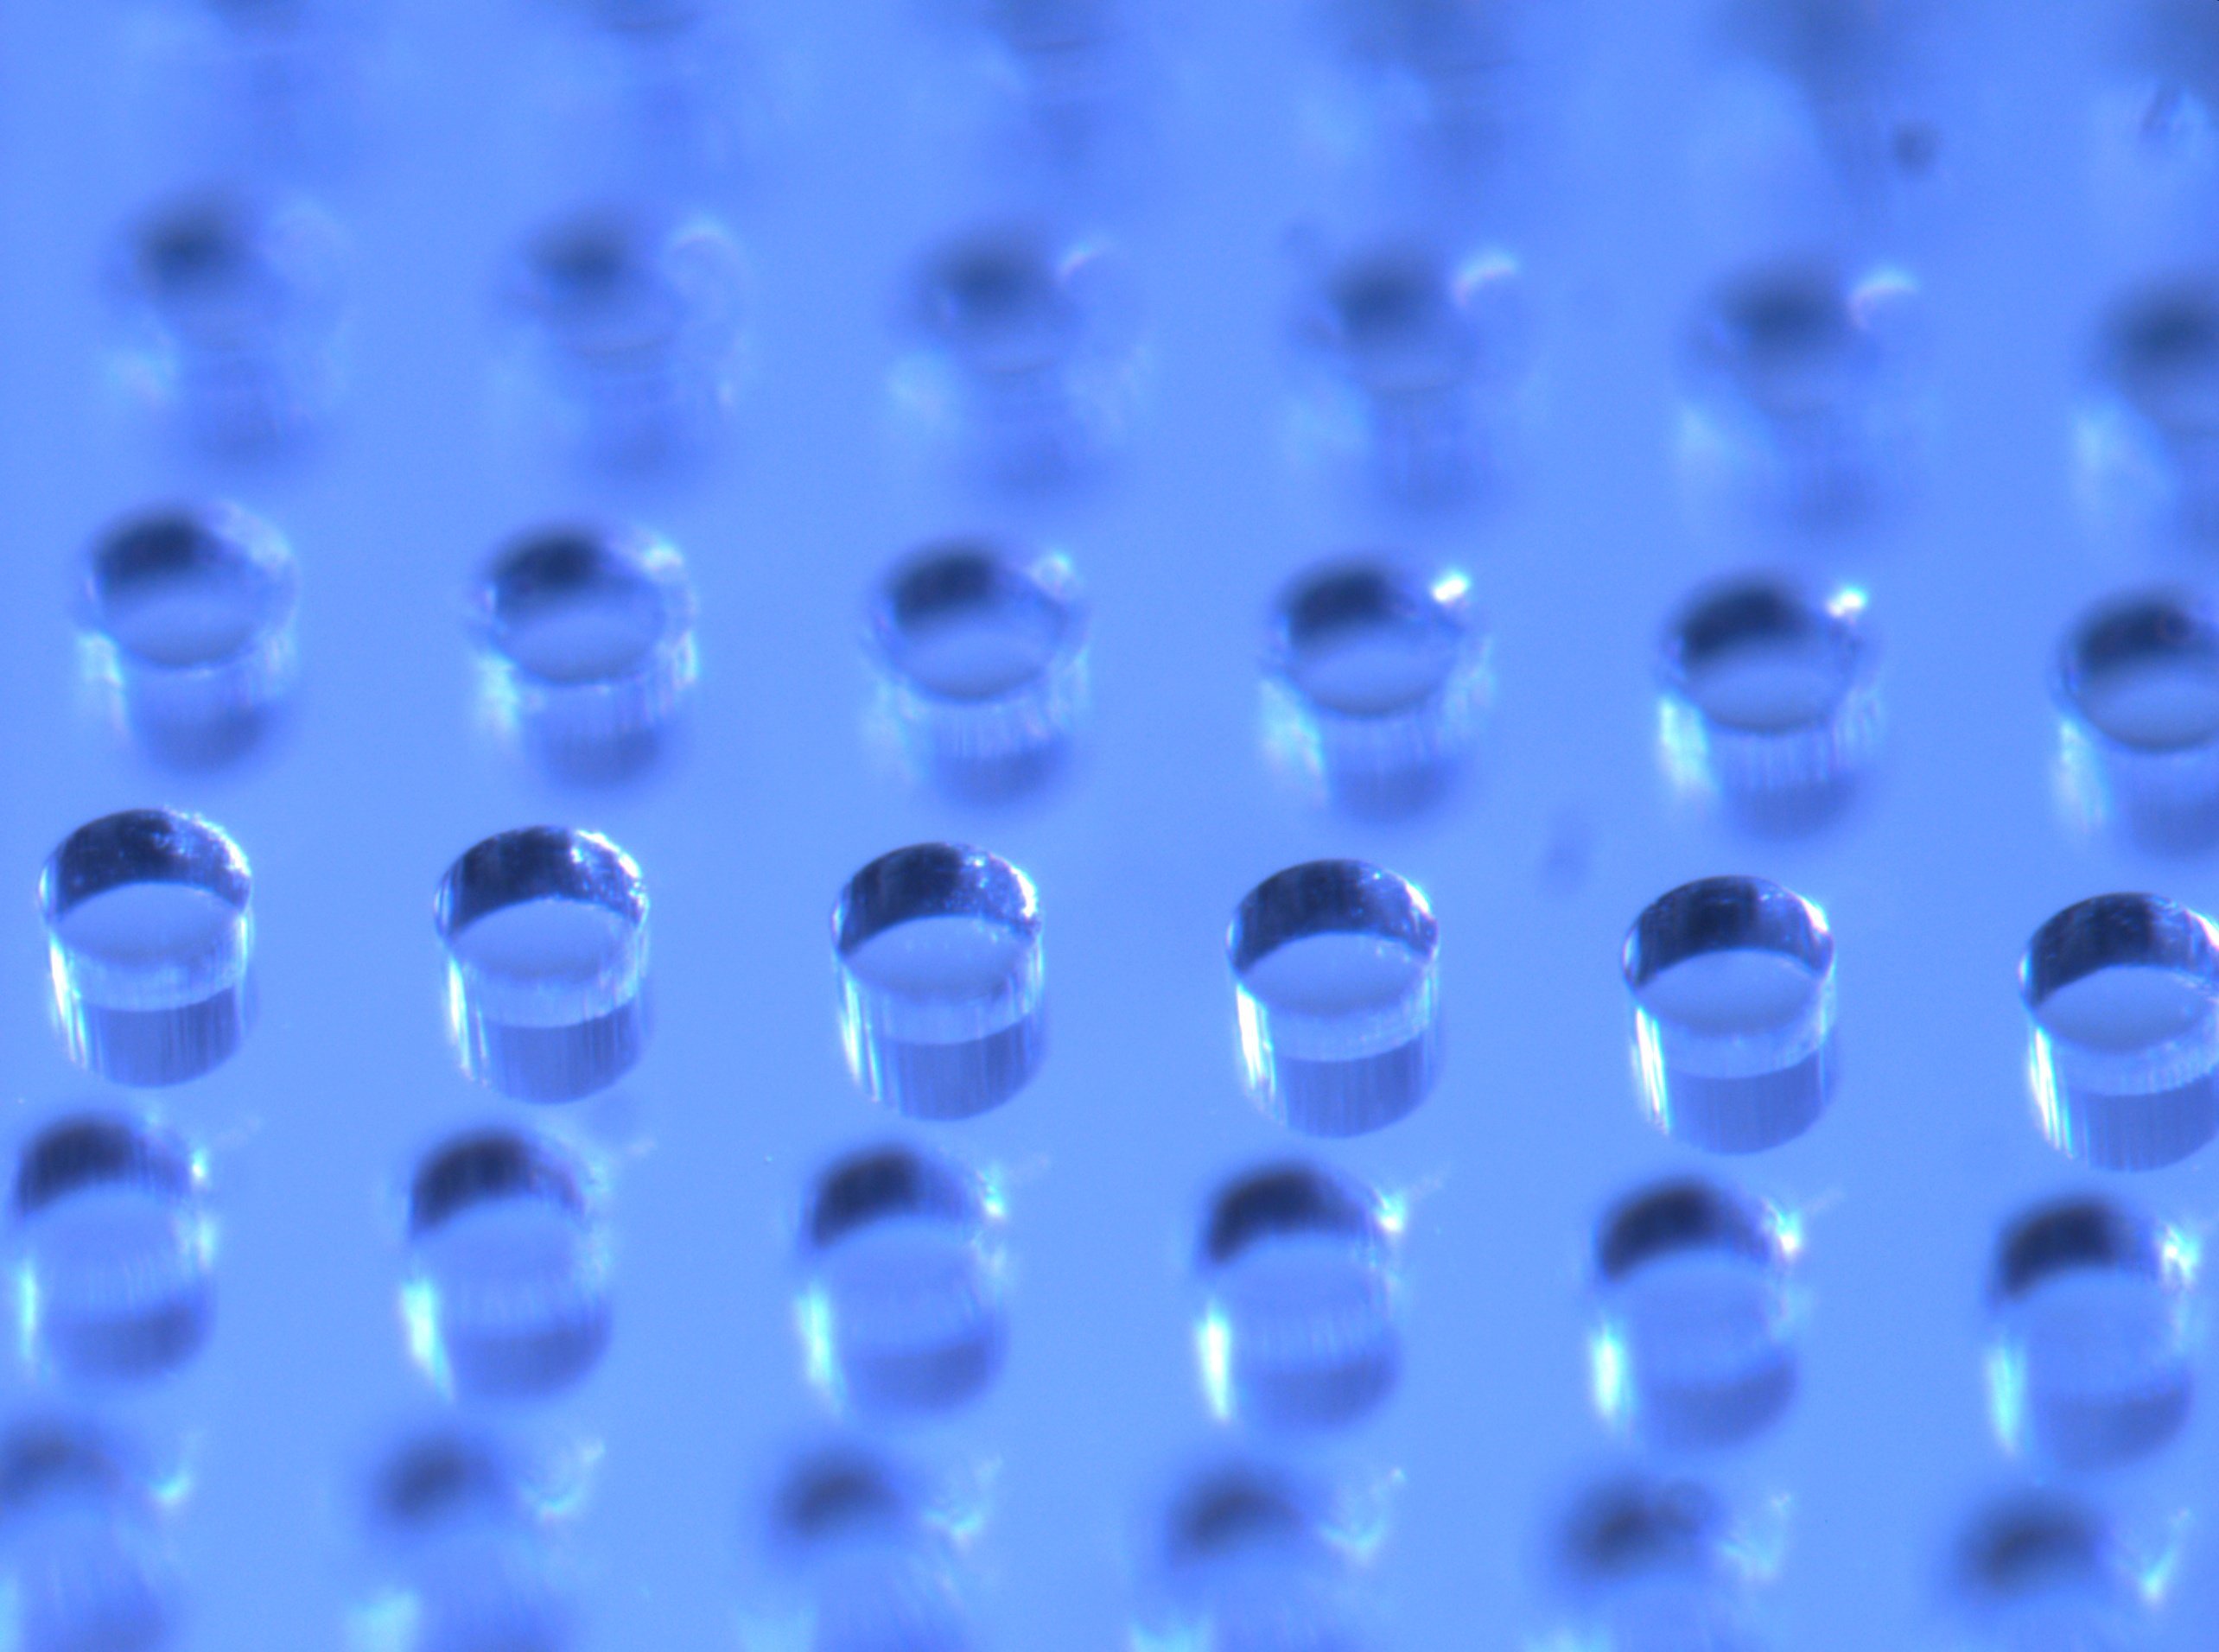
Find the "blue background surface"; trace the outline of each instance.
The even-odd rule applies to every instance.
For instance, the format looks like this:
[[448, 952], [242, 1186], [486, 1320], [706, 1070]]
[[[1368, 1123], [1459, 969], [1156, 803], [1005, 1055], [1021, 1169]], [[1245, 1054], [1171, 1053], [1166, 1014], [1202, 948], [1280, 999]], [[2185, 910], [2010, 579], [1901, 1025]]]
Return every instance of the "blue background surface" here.
[[[2026, 1200], [2093, 1179], [2044, 1147], [2031, 1117], [2013, 969], [2033, 928], [2067, 902], [2110, 888], [2154, 887], [2209, 910], [2209, 864], [2145, 864], [2063, 825], [2052, 793], [2051, 649], [2087, 601], [2190, 562], [2098, 532], [2076, 509], [2071, 425], [2095, 316], [2128, 277], [2202, 251], [2209, 181], [2160, 212], [2108, 172], [2104, 97], [2148, 71], [2065, 13], [1958, 7], [1906, 81], [1942, 134], [1933, 175], [1858, 211], [1790, 178], [1767, 195], [1720, 181], [1721, 62], [1708, 7], [1602, 2], [1548, 9], [1505, 80], [1520, 112], [1498, 171], [1446, 203], [1357, 141], [1299, 7], [1222, 4], [1151, 20], [1137, 155], [1124, 176], [1058, 197], [1130, 253], [1148, 369], [1129, 454], [1108, 481], [1076, 497], [1012, 500], [919, 461], [888, 409], [895, 299], [918, 248], [1049, 187], [983, 131], [994, 98], [952, 27], [892, 3], [761, 9], [734, 24], [742, 46], [741, 154], [706, 166], [658, 149], [589, 99], [565, 99], [594, 53], [575, 19], [523, 5], [392, 2], [345, 18], [361, 67], [324, 158], [276, 156], [181, 43], [204, 25], [183, 7], [15, 5], [0, 11], [0, 497], [8, 500], [0, 873], [0, 1048], [13, 1138], [100, 1087], [73, 1071], [47, 1024], [43, 944], [31, 894], [46, 852], [76, 824], [150, 802], [198, 808], [220, 821], [256, 876], [262, 1020], [227, 1067], [158, 1101], [208, 1151], [220, 1225], [217, 1331], [188, 1370], [153, 1389], [98, 1401], [194, 1466], [175, 1534], [196, 1648], [341, 1645], [372, 1573], [361, 1528], [366, 1465], [441, 1404], [407, 1362], [397, 1310], [403, 1189], [416, 1154], [449, 1131], [518, 1112], [457, 1071], [442, 1025], [430, 893], [449, 861], [512, 825], [553, 820], [605, 829], [639, 859], [653, 899], [658, 1026], [645, 1063], [614, 1094], [541, 1118], [610, 1170], [618, 1330], [591, 1379], [505, 1423], [525, 1433], [597, 1443], [590, 1492], [568, 1538], [596, 1646], [729, 1646], [764, 1595], [758, 1548], [766, 1488], [833, 1421], [803, 1378], [792, 1306], [796, 1221], [813, 1172], [838, 1151], [903, 1131], [855, 1094], [840, 1064], [825, 917], [842, 880], [886, 849], [936, 837], [979, 841], [1035, 878], [1046, 919], [1053, 1052], [1016, 1103], [931, 1138], [999, 1172], [1008, 1191], [1012, 1355], [981, 1404], [898, 1437], [901, 1449], [979, 1467], [991, 1488], [972, 1555], [987, 1642], [1001, 1648], [1124, 1643], [1148, 1515], [1185, 1466], [1231, 1443], [1202, 1403], [1190, 1257], [1209, 1189], [1298, 1146], [1248, 1107], [1239, 1088], [1224, 927], [1238, 897], [1281, 867], [1326, 854], [1392, 866], [1427, 891], [1441, 924], [1446, 1073], [1414, 1117], [1376, 1136], [1316, 1150], [1408, 1198], [1408, 1362], [1391, 1401], [1349, 1433], [1294, 1450], [1321, 1468], [1383, 1489], [1389, 1531], [1367, 1579], [1395, 1647], [1517, 1646], [1554, 1620], [1539, 1577], [1548, 1519], [1583, 1477], [1625, 1459], [1588, 1407], [1585, 1266], [1592, 1224], [1642, 1179], [1701, 1166], [1637, 1105], [1617, 949], [1649, 899], [1724, 870], [1777, 877], [1824, 905], [1839, 942], [1842, 1081], [1832, 1113], [1806, 1139], [1729, 1168], [1806, 1215], [1804, 1387], [1785, 1423], [1752, 1446], [1698, 1466], [1745, 1508], [1777, 1510], [1785, 1547], [1763, 1594], [1767, 1638], [1783, 1648], [1923, 1644], [1943, 1636], [1943, 1573], [1954, 1534], [1982, 1494], [2015, 1484], [1984, 1414], [1984, 1272], [2000, 1223]], [[1917, 365], [1933, 437], [1925, 486], [1888, 531], [1854, 542], [1801, 545], [1707, 525], [1687, 508], [1672, 444], [1683, 319], [1716, 276], [1764, 250], [1842, 245], [1917, 278], [1930, 341]], [[503, 419], [494, 303], [501, 258], [549, 208], [599, 191], [659, 191], [725, 217], [748, 258], [750, 366], [728, 443], [689, 481], [598, 480], [551, 458]], [[1522, 268], [1535, 315], [1535, 375], [1515, 486], [1492, 509], [1399, 516], [1289, 457], [1301, 227], [1448, 222]], [[172, 187], [244, 172], [311, 188], [343, 225], [351, 250], [348, 387], [328, 439], [297, 463], [230, 471], [186, 455], [130, 403], [108, 365], [118, 329], [100, 275], [131, 214]], [[863, 739], [860, 607], [876, 570], [929, 536], [975, 528], [1040, 534], [1071, 555], [1093, 597], [1096, 717], [1084, 772], [1035, 810], [969, 816], [908, 792]], [[1442, 813], [1402, 829], [1310, 813], [1265, 766], [1257, 737], [1256, 659], [1271, 593], [1323, 553], [1379, 545], [1461, 562], [1497, 639], [1497, 710], [1479, 784]], [[1890, 720], [1877, 794], [1841, 829], [1803, 845], [1739, 842], [1668, 794], [1654, 750], [1656, 630], [1701, 578], [1755, 561], [1822, 569], [1869, 591]], [[633, 790], [583, 797], [544, 788], [492, 740], [475, 713], [461, 609], [474, 569], [531, 524], [584, 511], [637, 517], [666, 531], [689, 558], [703, 660], [684, 759]], [[233, 774], [181, 779], [139, 766], [78, 692], [67, 604], [84, 546], [105, 523], [155, 502], [209, 496], [264, 512], [300, 557], [303, 666], [297, 717], [267, 757]], [[2142, 1528], [2186, 1532], [2161, 1644], [2203, 1644], [2219, 1600], [2206, 1531], [2215, 1446], [2209, 1420], [2092, 1494]], [[2219, 1209], [2209, 1160], [2138, 1179], [2126, 1190], [2198, 1229]], [[54, 1397], [11, 1363], [11, 1404]]]

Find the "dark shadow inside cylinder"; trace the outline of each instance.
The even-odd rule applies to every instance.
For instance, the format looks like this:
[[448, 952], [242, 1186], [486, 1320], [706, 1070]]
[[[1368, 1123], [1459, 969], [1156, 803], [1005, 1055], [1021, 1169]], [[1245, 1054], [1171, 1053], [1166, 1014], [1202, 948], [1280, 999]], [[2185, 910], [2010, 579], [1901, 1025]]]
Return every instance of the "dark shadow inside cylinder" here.
[[196, 816], [156, 808], [108, 816], [78, 829], [48, 858], [40, 885], [41, 905], [51, 943], [56, 1020], [73, 1060], [118, 1083], [140, 1087], [162, 1087], [200, 1077], [233, 1055], [251, 1023], [255, 1005], [248, 911], [251, 883], [245, 857], [221, 829]]
[[1438, 927], [1430, 912], [1413, 899], [1408, 886], [1392, 874], [1356, 861], [1310, 862], [1274, 875], [1249, 894], [1237, 917], [1231, 950], [1233, 969], [1242, 972], [1287, 944], [1320, 933], [1363, 932], [1394, 941], [1413, 953], [1428, 956], [1437, 941]]
[[2203, 980], [2219, 978], [2219, 956], [2207, 926], [2185, 909], [2152, 896], [2114, 893], [2082, 902], [2057, 914], [2037, 931], [2021, 976], [2028, 1002], [2037, 1010], [2058, 990], [2102, 969], [2146, 964], [2178, 969]]
[[[1431, 685], [1424, 679], [1446, 667], [1446, 659], [1460, 640], [1460, 631], [1430, 591], [1402, 570], [1381, 563], [1351, 562], [1325, 569], [1306, 578], [1283, 600], [1281, 639], [1290, 672], [1307, 681], [1313, 696], [1332, 709], [1356, 715], [1390, 708], [1395, 703], [1421, 697]], [[1317, 683], [1305, 664], [1351, 642], [1383, 635], [1408, 639], [1412, 681], [1373, 686], [1368, 694], [1358, 686]]]
[[149, 223], [138, 245], [138, 273], [149, 295], [166, 305], [184, 311], [233, 295], [256, 279], [255, 231], [238, 203], [210, 196], [179, 208]]
[[2219, 287], [2207, 278], [2190, 277], [2145, 289], [2115, 311], [2105, 332], [2102, 368], [2113, 385], [2163, 438], [2193, 438], [2219, 433]]
[[835, 917], [836, 942], [843, 953], [850, 952], [892, 926], [925, 918], [962, 916], [989, 918], [1029, 934], [1037, 932], [1039, 920], [1029, 886], [1005, 864], [982, 852], [952, 844], [926, 844], [893, 852], [869, 863], [849, 881]]
[[1989, 1294], [2000, 1344], [1991, 1365], [1991, 1400], [2003, 1438], [2069, 1471], [2098, 1468], [2144, 1457], [2174, 1439], [2187, 1420], [2194, 1398], [2194, 1371], [2182, 1318], [2185, 1254], [2179, 1236], [2134, 1213], [2100, 1198], [2081, 1197], [2039, 1206], [2014, 1221], [2001, 1238]]
[[1274, 1547], [1313, 1540], [1319, 1516], [1307, 1488], [1281, 1475], [1243, 1465], [1231, 1465], [1208, 1472], [1186, 1489], [1172, 1510], [1166, 1534], [1168, 1560], [1175, 1566], [1205, 1565], [1229, 1552], [1256, 1545]]
[[1209, 1297], [1202, 1341], [1205, 1380], [1214, 1409], [1268, 1428], [1300, 1431], [1345, 1426], [1375, 1410], [1392, 1391], [1401, 1371], [1402, 1349], [1391, 1237], [1383, 1204], [1370, 1191], [1317, 1166], [1293, 1164], [1259, 1170], [1222, 1190], [1211, 1207], [1200, 1260]]
[[1879, 365], [1872, 339], [1855, 321], [1843, 272], [1822, 263], [1786, 263], [1751, 270], [1720, 287], [1700, 317], [1694, 344], [1702, 367], [1727, 377], [1756, 409], [1770, 417], [1790, 419], [1834, 411], [1870, 383]]
[[1979, 1512], [1959, 1543], [1958, 1565], [1961, 1585], [1976, 1597], [1993, 1599], [2019, 1598], [2064, 1586], [2104, 1585], [2114, 1579], [2120, 1550], [2106, 1521], [2095, 1509], [2069, 1494], [2028, 1492], [2006, 1497]]
[[149, 1515], [154, 1508], [153, 1491], [145, 1467], [130, 1442], [92, 1423], [67, 1417], [35, 1415], [18, 1419], [0, 1433], [0, 1526], [37, 1516], [41, 1508], [54, 1504], [91, 1504], [127, 1514]]
[[1339, 270], [1328, 292], [1329, 325], [1354, 377], [1381, 394], [1410, 393], [1455, 384], [1471, 377], [1480, 365], [1480, 343], [1469, 314], [1459, 302], [1446, 262], [1415, 245], [1379, 250]]
[[[1672, 631], [1667, 665], [1692, 689], [1707, 671], [1753, 647], [1802, 646], [1828, 658], [1834, 664], [1836, 678], [1846, 678], [1853, 650], [1832, 615], [1822, 615], [1796, 590], [1770, 580], [1749, 580], [1710, 593], [1688, 610]], [[1760, 726], [1796, 721], [1792, 712], [1747, 712], [1741, 720]]]
[[527, 1525], [534, 1511], [534, 1500], [514, 1455], [486, 1434], [459, 1428], [439, 1428], [404, 1439], [378, 1467], [368, 1489], [372, 1526], [390, 1537], [412, 1541], [456, 1525]]
[[1798, 1363], [1786, 1295], [1785, 1256], [1771, 1213], [1754, 1201], [1707, 1181], [1680, 1179], [1635, 1192], [1605, 1214], [1597, 1234], [1595, 1263], [1604, 1315], [1594, 1344], [1596, 1400], [1610, 1416], [1651, 1443], [1671, 1448], [1715, 1448], [1748, 1439], [1777, 1423], [1793, 1399], [1798, 1382]]
[[[985, 699], [1006, 693], [1039, 671], [1065, 639], [1071, 617], [1065, 607], [991, 547], [981, 543], [940, 545], [898, 569], [888, 582], [879, 641], [887, 658], [930, 692], [951, 700]], [[995, 636], [965, 651], [932, 646], [945, 634], [960, 631], [992, 632]]]
[[22, 1328], [39, 1357], [74, 1377], [128, 1381], [161, 1376], [187, 1363], [205, 1344], [213, 1313], [213, 1283], [199, 1172], [184, 1144], [119, 1115], [84, 1115], [49, 1127], [32, 1141], [17, 1163], [13, 1204], [22, 1257]]
[[988, 374], [1017, 373], [1048, 367], [1075, 346], [1081, 321], [1050, 246], [1029, 231], [1006, 229], [970, 234], [942, 248], [927, 264], [919, 289], [917, 315], [925, 332], [975, 372]]
[[673, 296], [659, 276], [650, 226], [621, 213], [588, 210], [551, 226], [529, 244], [518, 274], [519, 300], [549, 325], [560, 342], [585, 354], [616, 350], [643, 350], [667, 342], [677, 322]]
[[930, 1413], [948, 1410], [974, 1399], [992, 1384], [1002, 1364], [1008, 1330], [998, 1263], [989, 1246], [986, 1190], [967, 1168], [906, 1147], [890, 1147], [855, 1154], [832, 1166], [820, 1180], [804, 1229], [811, 1277], [805, 1325], [811, 1367], [842, 1401], [866, 1413]]
[[543, 1139], [494, 1130], [461, 1138], [436, 1151], [420, 1169], [411, 1187], [410, 1214], [412, 1275], [406, 1299], [417, 1357], [435, 1377], [466, 1395], [524, 1399], [552, 1393], [575, 1383], [598, 1363], [609, 1341], [612, 1321], [606, 1252], [581, 1167]]
[[2069, 639], [2059, 667], [2060, 689], [2101, 732], [2120, 744], [2152, 752], [2175, 749], [2219, 736], [2219, 623], [2205, 602], [2184, 593], [2157, 593], [2105, 605], [2083, 620]]
[[162, 810], [138, 810], [104, 817], [74, 831], [48, 861], [41, 886], [41, 907], [50, 924], [67, 918], [88, 902], [119, 888], [142, 885], [183, 884], [203, 890], [237, 913], [246, 910], [251, 886], [245, 861], [231, 842], [198, 819]]
[[2070, 1198], [2038, 1208], [2013, 1223], [2005, 1234], [1999, 1252], [1991, 1287], [1992, 1300], [2000, 1305], [2029, 1294], [2044, 1281], [2060, 1274], [2087, 1268], [2114, 1270], [2158, 1281], [2168, 1272], [2164, 1234], [2153, 1225], [2102, 1199]]
[[882, 1531], [904, 1531], [922, 1521], [919, 1489], [901, 1469], [864, 1449], [834, 1446], [807, 1454], [794, 1464], [776, 1491], [771, 1513], [773, 1541], [779, 1546], [805, 1549]]
[[1697, 1482], [1628, 1474], [1592, 1487], [1576, 1502], [1561, 1533], [1559, 1559], [1569, 1581], [1579, 1589], [1604, 1589], [1630, 1577], [1662, 1571], [1701, 1575], [1720, 1566], [1732, 1534], [1728, 1511], [1714, 1492]]
[[410, 1221], [411, 1236], [423, 1237], [475, 1205], [512, 1198], [544, 1201], [582, 1222], [589, 1212], [578, 1171], [537, 1140], [494, 1130], [458, 1140], [435, 1154], [419, 1171], [410, 1187]]
[[1727, 877], [1704, 880], [1680, 886], [1651, 905], [1641, 916], [1627, 953], [1626, 978], [1637, 991], [1666, 970], [1693, 957], [1726, 950], [1758, 950], [1794, 956], [1816, 975], [1831, 967], [1833, 953], [1831, 937], [1814, 925], [1808, 905], [1789, 892], [1759, 879]]
[[448, 874], [441, 890], [436, 915], [442, 934], [450, 938], [492, 912], [527, 900], [555, 897], [601, 905], [636, 924], [645, 918], [647, 903], [634, 867], [605, 840], [556, 828], [530, 828], [501, 834], [473, 846]]

